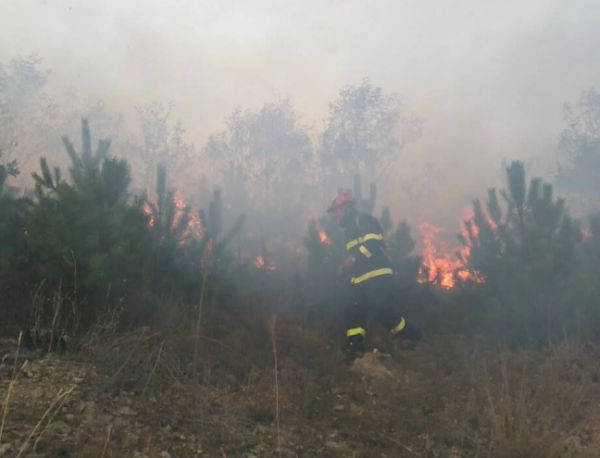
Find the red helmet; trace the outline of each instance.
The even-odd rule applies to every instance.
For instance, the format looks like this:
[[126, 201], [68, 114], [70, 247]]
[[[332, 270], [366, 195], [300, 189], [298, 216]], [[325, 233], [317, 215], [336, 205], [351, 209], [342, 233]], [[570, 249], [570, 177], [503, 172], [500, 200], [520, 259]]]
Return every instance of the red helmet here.
[[326, 212], [333, 212], [337, 209], [345, 205], [352, 204], [356, 203], [350, 191], [346, 191], [341, 193], [335, 198], [330, 206]]

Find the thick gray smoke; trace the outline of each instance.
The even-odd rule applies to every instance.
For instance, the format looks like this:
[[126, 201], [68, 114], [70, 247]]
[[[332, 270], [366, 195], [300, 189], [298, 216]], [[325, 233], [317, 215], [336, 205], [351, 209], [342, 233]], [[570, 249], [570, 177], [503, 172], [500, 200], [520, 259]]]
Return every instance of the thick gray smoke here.
[[136, 107], [149, 107], [152, 102], [175, 103], [174, 112], [185, 128], [183, 143], [201, 151], [210, 134], [224, 129], [224, 118], [238, 107], [255, 111], [281, 96], [287, 97], [315, 133], [322, 131], [328, 105], [342, 86], [368, 78], [387, 92], [400, 94], [405, 108], [423, 121], [421, 138], [405, 146], [387, 175], [378, 202], [392, 204], [392, 213], [418, 223], [419, 218], [437, 218], [439, 224], [455, 225], [472, 196], [483, 195], [487, 187], [502, 182], [502, 162], [516, 158], [525, 160], [534, 174], [552, 175], [556, 169], [558, 136], [563, 128], [563, 102], [575, 100], [582, 90], [599, 85], [600, 61], [598, 54], [600, 4], [592, 0], [574, 2], [550, 0], [480, 2], [476, 0], [457, 1], [329, 0], [281, 3], [273, 1], [134, 1], [112, 0], [86, 2], [25, 0], [0, 4], [0, 62], [6, 63], [15, 56], [36, 54], [50, 70], [47, 91], [59, 107], [76, 108], [82, 112], [102, 101], [102, 110], [118, 119], [117, 137], [112, 145], [117, 151], [126, 147], [117, 138], [128, 138], [130, 129], [141, 139], [143, 135], [135, 125]]

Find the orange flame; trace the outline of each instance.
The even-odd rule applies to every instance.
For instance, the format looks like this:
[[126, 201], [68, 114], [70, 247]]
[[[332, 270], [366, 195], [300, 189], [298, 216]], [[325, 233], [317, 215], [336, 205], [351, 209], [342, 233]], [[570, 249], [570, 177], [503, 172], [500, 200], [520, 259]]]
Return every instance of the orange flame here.
[[153, 228], [155, 225], [155, 220], [154, 215], [152, 209], [148, 203], [144, 202], [143, 206], [142, 207], [142, 213], [149, 217], [148, 222], [148, 227]]
[[456, 286], [457, 279], [463, 282], [470, 281], [480, 283], [484, 281], [484, 279], [480, 272], [470, 270], [467, 266], [467, 262], [470, 256], [470, 246], [464, 246], [458, 249], [452, 247], [440, 237], [443, 229], [427, 222], [422, 222], [419, 226], [423, 244], [423, 264], [420, 269], [417, 282], [422, 283], [431, 283], [443, 289], [450, 289]]
[[180, 210], [184, 210], [186, 208], [186, 204], [184, 200], [175, 198], [173, 201], [174, 204], [176, 208]]
[[264, 256], [260, 255], [256, 257], [254, 262], [255, 266], [259, 269], [265, 269], [268, 271], [272, 272], [277, 270], [276, 266], [270, 263], [268, 265], [265, 260]]
[[[188, 214], [188, 221], [180, 241], [181, 244], [185, 244], [190, 238], [201, 238], [204, 230], [202, 221], [194, 212]], [[183, 217], [188, 207], [184, 200], [176, 198], [173, 201], [176, 211], [171, 226], [172, 229], [176, 228]], [[142, 207], [142, 213], [148, 216], [147, 226], [151, 228], [155, 227], [156, 221], [153, 207], [148, 203], [144, 203]]]
[[497, 233], [499, 228], [497, 223], [494, 221], [490, 215], [487, 210], [484, 210], [484, 216], [488, 225], [489, 225], [491, 229], [495, 234]]
[[319, 228], [318, 232], [319, 240], [320, 244], [327, 247], [331, 245], [332, 243], [328, 235], [325, 230]]

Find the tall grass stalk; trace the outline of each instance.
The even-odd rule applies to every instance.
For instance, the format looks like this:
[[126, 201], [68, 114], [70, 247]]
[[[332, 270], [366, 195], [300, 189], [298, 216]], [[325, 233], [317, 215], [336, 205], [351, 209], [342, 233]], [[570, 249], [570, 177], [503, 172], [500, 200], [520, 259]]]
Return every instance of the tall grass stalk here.
[[275, 390], [275, 413], [276, 425], [277, 447], [277, 451], [280, 452], [281, 450], [280, 419], [279, 412], [279, 392], [278, 369], [277, 347], [276, 338], [276, 331], [277, 315], [273, 315], [271, 325], [271, 339], [273, 352], [274, 364]]
[[11, 379], [3, 405], [2, 414], [2, 419], [0, 423], [0, 443], [1, 443], [7, 415], [12, 394], [17, 378], [17, 367], [20, 350], [22, 339], [23, 332], [21, 331], [18, 337], [17, 346]]
[[111, 424], [108, 429], [107, 433], [107, 437], [104, 445], [103, 450], [101, 457], [102, 458], [104, 458], [105, 457], [108, 450], [111, 437], [113, 428], [113, 425]]
[[[52, 421], [57, 411], [61, 409], [69, 395], [72, 393], [75, 387], [73, 386], [65, 390], [61, 389], [59, 391], [51, 403], [21, 446], [16, 458], [20, 458], [26, 451], [30, 442], [42, 425], [47, 417], [51, 418], [48, 424]], [[48, 425], [46, 426], [39, 435], [43, 434]]]
[[195, 380], [197, 380], [198, 374], [198, 364], [199, 346], [201, 330], [201, 324], [203, 304], [206, 293], [208, 278], [209, 273], [213, 247], [213, 242], [211, 238], [207, 243], [202, 254], [201, 267], [201, 275], [202, 281], [201, 286], [200, 297], [198, 302], [195, 327], [194, 340], [193, 363], [193, 376]]

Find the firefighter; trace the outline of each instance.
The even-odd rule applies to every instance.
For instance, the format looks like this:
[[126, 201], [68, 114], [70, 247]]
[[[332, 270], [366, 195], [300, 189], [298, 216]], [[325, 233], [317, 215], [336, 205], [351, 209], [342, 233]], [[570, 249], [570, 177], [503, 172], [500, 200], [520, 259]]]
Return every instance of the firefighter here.
[[406, 332], [406, 321], [394, 299], [393, 270], [391, 260], [387, 254], [381, 226], [378, 220], [368, 213], [359, 213], [356, 208], [354, 198], [350, 192], [343, 192], [336, 197], [327, 211], [333, 214], [338, 224], [345, 230], [346, 240], [345, 246], [348, 256], [341, 267], [348, 275], [351, 286], [351, 300], [346, 311], [346, 341], [343, 349], [348, 359], [352, 360], [364, 354], [367, 323], [369, 315], [373, 316], [386, 327], [393, 336]]

